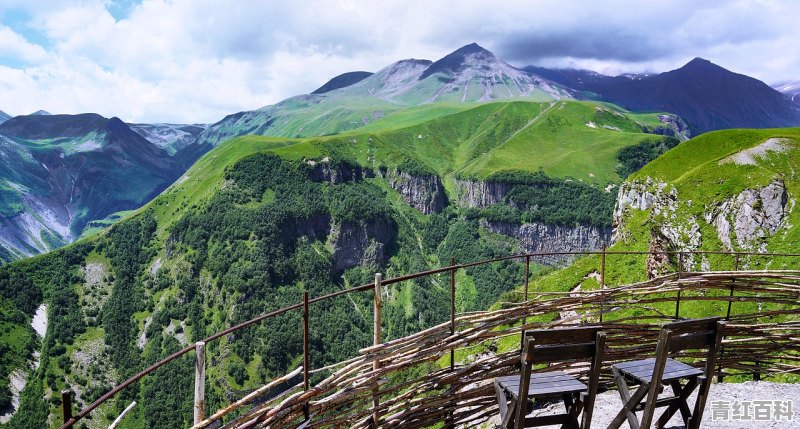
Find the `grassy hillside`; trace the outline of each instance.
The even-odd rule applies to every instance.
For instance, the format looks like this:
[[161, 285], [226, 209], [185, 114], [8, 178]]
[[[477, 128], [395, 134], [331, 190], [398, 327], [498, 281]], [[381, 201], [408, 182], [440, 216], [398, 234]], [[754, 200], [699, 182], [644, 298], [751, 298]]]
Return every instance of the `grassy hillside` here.
[[[426, 216], [412, 207], [381, 172], [399, 169], [420, 177], [438, 176], [451, 185], [456, 177], [498, 177], [498, 172], [549, 195], [551, 190], [571, 195], [569, 204], [607, 194], [601, 187], [619, 181], [617, 152], [612, 151], [578, 162], [549, 160], [558, 145], [591, 148], [608, 145], [618, 149], [663, 137], [642, 133], [655, 116], [633, 116], [596, 103], [567, 102], [551, 103], [513, 102], [486, 104], [452, 113], [444, 106], [417, 109], [385, 118], [384, 127], [371, 132], [302, 139], [244, 136], [229, 141], [208, 153], [151, 203], [125, 217], [102, 233], [87, 237], [67, 248], [0, 268], [0, 297], [21, 311], [14, 328], [24, 330], [36, 304], [47, 302], [50, 324], [41, 348], [42, 362], [23, 393], [23, 406], [10, 423], [11, 427], [54, 427], [60, 389], [70, 386], [78, 392], [78, 405], [85, 405], [119, 381], [186, 344], [266, 311], [297, 302], [305, 289], [315, 296], [371, 281], [377, 270], [388, 276], [421, 271], [446, 264], [451, 257], [461, 262], [485, 259], [520, 251], [517, 240], [482, 229], [476, 215], [452, 200], [440, 211]], [[209, 368], [209, 408], [214, 408], [297, 365], [301, 335], [299, 314], [288, 314], [213, 344], [207, 352], [216, 364]], [[128, 428], [184, 426], [191, 415], [191, 364], [188, 357], [140, 383], [114, 403], [106, 405], [87, 425], [101, 428], [133, 399], [141, 404], [126, 422]], [[345, 358], [370, 342], [370, 297], [365, 294], [338, 299], [312, 312], [312, 365], [317, 368]], [[389, 287], [383, 326], [388, 339], [400, 337], [446, 320], [449, 294], [444, 276]], [[457, 311], [484, 309], [521, 282], [522, 268], [509, 262], [466, 269], [460, 276], [457, 297]], [[511, 149], [531, 154], [504, 169], [496, 160], [477, 168], [482, 158], [497, 158]], [[7, 372], [30, 355], [26, 349], [20, 348], [4, 368]], [[562, 221], [573, 225], [582, 219], [576, 211]], [[527, 195], [526, 204], [538, 208], [537, 195]], [[597, 211], [596, 205], [581, 210]]]
[[[777, 253], [796, 253], [800, 245], [800, 233], [796, 227], [800, 222], [800, 214], [795, 206], [800, 190], [800, 128], [757, 130], [730, 130], [707, 133], [688, 141], [669, 151], [630, 177], [622, 187], [625, 194], [631, 189], [654, 196], [653, 200], [667, 203], [652, 205], [645, 210], [629, 206], [620, 212], [617, 241], [608, 249], [612, 251], [685, 250], [710, 250], [757, 251]], [[786, 193], [779, 227], [774, 231], [756, 229], [753, 241], [739, 242], [731, 207], [738, 197], [749, 190], [760, 190], [775, 182], [784, 184]], [[535, 290], [568, 290], [579, 286], [584, 290], [598, 289], [599, 256], [581, 258], [573, 265], [538, 278], [530, 286]], [[608, 255], [606, 270], [606, 282], [609, 286], [647, 280], [647, 260], [646, 256]], [[800, 258], [786, 257], [761, 257], [755, 255], [741, 257], [739, 269], [799, 269]], [[735, 258], [723, 254], [684, 258], [684, 271], [706, 269], [729, 270], [734, 268]], [[681, 317], [724, 315], [725, 309], [707, 307], [697, 303], [681, 307]], [[754, 201], [743, 218], [760, 219], [759, 213], [769, 202], [765, 195]], [[732, 225], [727, 238], [717, 230], [714, 219], [721, 214], [726, 214]], [[672, 257], [660, 267], [661, 271], [676, 271], [679, 259]], [[733, 305], [733, 314], [752, 312], [754, 308]], [[669, 314], [674, 313], [674, 304], [653, 305]], [[779, 140], [779, 145], [768, 144]]]

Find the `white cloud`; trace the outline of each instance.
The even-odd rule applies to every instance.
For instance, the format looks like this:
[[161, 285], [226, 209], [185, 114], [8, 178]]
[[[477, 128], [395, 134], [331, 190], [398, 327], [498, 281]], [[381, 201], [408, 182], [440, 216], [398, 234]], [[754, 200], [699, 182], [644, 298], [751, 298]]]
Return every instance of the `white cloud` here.
[[12, 61], [19, 61], [27, 63], [33, 63], [41, 61], [46, 57], [46, 52], [41, 46], [31, 43], [23, 37], [4, 25], [0, 24], [0, 59], [8, 59]]
[[590, 2], [543, 0], [490, 3], [480, 0], [453, 2], [418, 0], [375, 2], [348, 0], [274, 1], [216, 0], [145, 0], [131, 9], [127, 17], [117, 22], [106, 9], [110, 0], [6, 0], [0, 7], [0, 18], [9, 10], [23, 9], [33, 17], [27, 26], [40, 32], [51, 42], [47, 50], [28, 41], [4, 25], [0, 25], [0, 54], [26, 64], [18, 68], [0, 67], [0, 109], [19, 114], [40, 109], [65, 113], [92, 111], [130, 121], [214, 122], [227, 114], [271, 104], [295, 94], [310, 92], [333, 76], [353, 69], [374, 71], [398, 59], [413, 57], [435, 60], [462, 45], [476, 41], [516, 65], [578, 66], [608, 72], [668, 70], [698, 55], [723, 66], [770, 82], [799, 77], [800, 61], [800, 30], [790, 21], [800, 14], [800, 2], [709, 1], [641, 2], [635, 7], [619, 0]]

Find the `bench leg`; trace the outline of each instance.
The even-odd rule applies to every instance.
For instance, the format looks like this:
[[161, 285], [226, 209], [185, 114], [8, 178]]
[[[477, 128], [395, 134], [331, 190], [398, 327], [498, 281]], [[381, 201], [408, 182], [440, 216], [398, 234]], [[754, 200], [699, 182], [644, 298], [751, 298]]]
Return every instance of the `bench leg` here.
[[680, 410], [685, 425], [688, 425], [691, 414], [687, 401], [689, 397], [696, 387], [697, 383], [697, 378], [692, 378], [686, 383], [688, 384], [682, 386], [678, 380], [674, 380], [670, 382], [671, 387], [675, 396], [675, 402], [669, 405], [665, 412], [661, 415], [656, 423], [656, 428], [663, 428], [676, 411]]
[[[631, 402], [631, 394], [624, 378], [616, 368], [612, 367], [613, 376], [618, 387], [618, 392], [626, 410], [629, 402]], [[640, 399], [634, 403], [630, 410], [627, 411], [626, 416], [631, 429], [639, 429], [639, 424], [638, 419], [633, 411], [631, 411], [638, 403], [642, 399]], [[616, 427], [620, 426], [622, 422], [620, 422]], [[609, 428], [612, 429], [613, 423]], [[639, 389], [641, 391], [641, 385]]]
[[580, 429], [577, 418], [580, 412], [581, 406], [580, 401], [575, 402], [572, 394], [564, 394], [563, 397], [563, 401], [566, 409], [566, 413], [568, 421], [561, 426], [561, 429]]
[[[642, 401], [647, 394], [649, 389], [649, 385], [643, 382], [628, 400], [624, 402], [623, 408], [618, 413], [614, 419], [608, 427], [608, 429], [618, 429], [627, 418], [629, 424], [631, 429], [640, 429], [640, 424], [633, 411], [637, 405]], [[625, 387], [625, 392], [628, 392], [627, 387], [623, 380], [623, 384]]]

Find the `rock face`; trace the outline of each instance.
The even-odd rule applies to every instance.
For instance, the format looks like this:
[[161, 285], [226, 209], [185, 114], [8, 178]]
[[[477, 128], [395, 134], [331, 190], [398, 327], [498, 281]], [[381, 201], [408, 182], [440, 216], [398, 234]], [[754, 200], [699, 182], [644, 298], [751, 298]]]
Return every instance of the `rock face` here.
[[649, 130], [650, 133], [675, 137], [683, 141], [690, 139], [692, 135], [691, 131], [686, 123], [681, 118], [674, 115], [666, 114], [662, 115], [659, 115], [659, 121], [665, 125], [656, 127]]
[[[677, 205], [677, 190], [673, 187], [669, 187], [666, 182], [655, 181], [649, 177], [642, 181], [637, 180], [632, 182], [626, 182], [620, 185], [613, 215], [613, 224], [616, 228], [621, 223], [625, 210], [629, 208], [640, 210], [647, 210], [652, 208], [654, 213], [658, 215], [676, 211]], [[618, 241], [617, 230], [615, 229], [614, 242]]]
[[749, 189], [715, 207], [704, 215], [707, 222], [715, 227], [719, 239], [727, 250], [733, 250], [732, 231], [738, 246], [742, 249], [753, 251], [766, 252], [766, 244], [763, 239], [774, 234], [783, 226], [787, 208], [788, 195], [783, 181], [777, 180], [760, 189]]
[[[693, 201], [681, 201], [675, 188], [649, 178], [621, 184], [614, 213], [614, 227], [613, 242], [624, 241], [626, 237], [625, 217], [628, 210], [649, 210], [651, 226], [649, 247], [651, 251], [684, 251], [700, 249], [704, 239], [701, 231], [700, 218], [712, 226], [724, 250], [732, 251], [737, 250], [767, 252], [767, 238], [775, 234], [785, 226], [789, 209], [787, 205], [789, 198], [783, 180], [776, 180], [761, 188], [748, 189], [715, 205], [703, 207], [701, 212], [691, 208]], [[648, 273], [653, 276], [674, 268], [678, 262], [676, 257], [650, 256], [647, 262]], [[704, 257], [696, 255], [684, 255], [682, 269], [690, 270], [708, 265], [709, 261]]]
[[447, 204], [447, 199], [442, 182], [438, 176], [434, 175], [414, 175], [398, 170], [388, 170], [388, 171], [380, 173], [383, 178], [387, 180], [392, 188], [399, 192], [407, 203], [421, 212], [426, 215], [441, 212]]
[[[521, 225], [516, 225], [507, 223], [489, 222], [484, 220], [481, 224], [482, 227], [493, 232], [513, 237], [519, 240], [526, 252], [560, 252], [597, 250], [610, 241], [611, 229], [580, 225], [571, 227], [538, 223], [525, 223]], [[553, 264], [558, 264], [568, 259], [564, 257], [549, 257], [542, 263]]]
[[356, 266], [369, 267], [379, 267], [385, 263], [385, 249], [392, 238], [392, 227], [386, 220], [380, 218], [369, 222], [364, 221], [356, 222], [335, 222], [331, 225], [330, 240], [333, 256], [333, 268], [336, 273]]
[[475, 208], [484, 208], [502, 201], [505, 196], [512, 189], [514, 185], [509, 183], [466, 180], [455, 180], [456, 190], [456, 196], [458, 203], [464, 206]]
[[358, 181], [375, 176], [370, 169], [364, 168], [356, 164], [342, 163], [331, 164], [327, 157], [320, 161], [308, 160], [305, 162], [313, 168], [309, 175], [312, 180], [319, 182], [326, 181], [334, 184], [338, 184]]

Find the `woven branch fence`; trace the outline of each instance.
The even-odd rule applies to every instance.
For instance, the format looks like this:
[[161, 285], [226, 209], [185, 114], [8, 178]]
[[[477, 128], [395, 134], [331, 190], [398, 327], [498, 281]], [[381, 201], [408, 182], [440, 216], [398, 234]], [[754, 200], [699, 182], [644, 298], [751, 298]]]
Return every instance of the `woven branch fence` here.
[[[473, 427], [498, 414], [492, 382], [495, 377], [516, 373], [520, 350], [507, 344], [519, 341], [524, 330], [580, 324], [603, 324], [608, 336], [608, 350], [604, 364], [603, 388], [612, 387], [609, 366], [618, 361], [652, 357], [662, 323], [680, 318], [681, 310], [701, 305], [705, 316], [720, 316], [729, 320], [719, 362], [718, 378], [753, 374], [756, 378], [788, 374], [800, 374], [800, 271], [731, 271], [670, 274], [637, 284], [598, 290], [532, 294], [526, 302], [504, 304], [500, 310], [462, 314], [455, 319], [409, 336], [360, 350], [358, 356], [330, 367], [310, 371], [321, 380], [305, 389], [302, 381], [295, 382], [300, 368], [216, 413], [193, 427], [254, 428], [290, 428], [309, 423], [314, 427], [349, 428], [385, 427], [419, 428], [435, 426]], [[566, 363], [537, 370], [561, 369], [584, 377], [588, 363]], [[282, 393], [267, 397], [265, 391], [274, 392], [277, 386], [283, 387]], [[701, 360], [701, 355], [685, 354], [686, 361]], [[448, 360], [452, 349], [460, 357], [453, 363]]]

